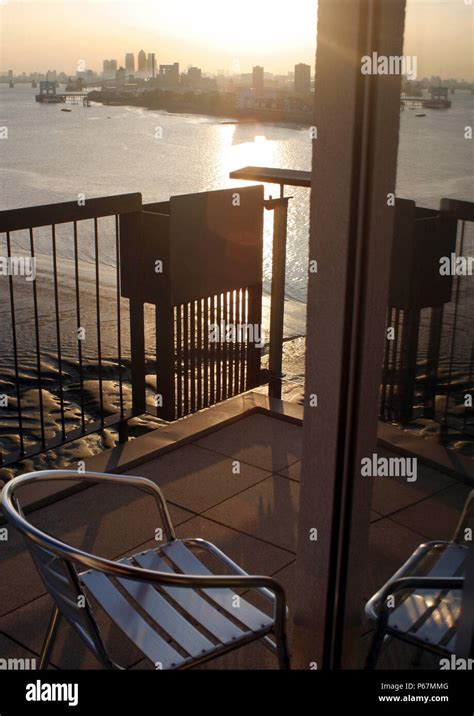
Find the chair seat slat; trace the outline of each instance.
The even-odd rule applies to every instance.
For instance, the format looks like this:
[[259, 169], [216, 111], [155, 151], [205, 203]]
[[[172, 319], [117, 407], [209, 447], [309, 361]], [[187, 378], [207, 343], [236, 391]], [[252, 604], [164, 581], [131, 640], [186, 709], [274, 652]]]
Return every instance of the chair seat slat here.
[[[198, 623], [221, 642], [227, 644], [242, 637], [244, 633], [224, 615], [216, 609], [192, 588], [186, 588], [162, 586], [163, 591], [169, 596]], [[135, 560], [144, 568], [173, 573], [173, 569], [152, 550], [144, 554], [135, 556]]]
[[[164, 598], [152, 585], [123, 578], [117, 579], [121, 585], [135, 600], [148, 615], [177, 643], [193, 657], [197, 657], [214, 649], [214, 644], [201, 633]], [[132, 565], [132, 560], [128, 558], [121, 563]]]
[[174, 668], [184, 662], [183, 657], [155, 632], [127, 601], [104, 573], [91, 571], [81, 576], [81, 580], [86, 586], [103, 609], [115, 623], [145, 655], [155, 664], [160, 664], [160, 668], [165, 669]]
[[[203, 590], [205, 594], [236, 619], [240, 621], [249, 629], [257, 632], [272, 625], [273, 619], [240, 597], [236, 600], [236, 593], [229, 589], [217, 588], [207, 588]], [[212, 575], [212, 572], [181, 542], [177, 540], [163, 546], [162, 550], [171, 561], [183, 572], [187, 574]]]

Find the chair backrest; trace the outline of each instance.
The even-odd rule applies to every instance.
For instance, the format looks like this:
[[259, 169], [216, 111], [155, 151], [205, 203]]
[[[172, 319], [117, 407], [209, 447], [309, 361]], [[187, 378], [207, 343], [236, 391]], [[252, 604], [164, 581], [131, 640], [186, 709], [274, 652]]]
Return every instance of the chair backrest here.
[[474, 547], [473, 543], [474, 541], [474, 490], [472, 490], [467, 497], [464, 507], [453, 537], [453, 541], [457, 543], [462, 544], [468, 547], [473, 551]]
[[36, 566], [37, 570], [53, 600], [63, 616], [84, 641], [98, 659], [107, 666], [111, 664], [87, 599], [80, 585], [75, 566], [71, 560], [53, 553], [44, 546], [37, 545], [28, 536], [23, 535], [28, 549]]
[[[15, 492], [16, 485], [26, 484], [36, 479], [41, 479], [42, 473], [34, 473], [13, 479], [2, 490], [2, 507], [7, 519], [20, 531], [37, 570], [48, 591], [61, 614], [65, 618], [102, 664], [109, 668], [116, 667], [108, 655], [97, 624], [94, 618], [90, 604], [82, 588], [74, 561], [82, 561], [80, 557], [94, 557], [63, 543], [37, 528], [26, 520]], [[69, 475], [77, 480], [77, 473], [71, 471]], [[44, 472], [44, 476], [47, 480], [51, 473]]]

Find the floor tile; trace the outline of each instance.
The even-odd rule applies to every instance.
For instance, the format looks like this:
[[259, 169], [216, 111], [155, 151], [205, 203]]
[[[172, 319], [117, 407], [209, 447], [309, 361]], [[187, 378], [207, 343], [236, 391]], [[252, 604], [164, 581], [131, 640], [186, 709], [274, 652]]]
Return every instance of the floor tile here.
[[390, 518], [385, 518], [374, 523], [370, 526], [367, 584], [364, 596], [365, 602], [386, 583], [388, 579], [392, 576], [422, 542], [419, 535], [407, 528], [394, 522]]
[[471, 489], [462, 483], [443, 490], [431, 497], [391, 515], [392, 520], [408, 527], [429, 540], [447, 540], [451, 539], [462, 512], [464, 504]]
[[197, 442], [201, 446], [243, 461], [271, 472], [278, 472], [293, 463], [301, 457], [301, 427], [297, 425], [261, 414], [255, 414], [211, 434]]
[[297, 522], [299, 487], [297, 483], [275, 474], [259, 484], [207, 511], [204, 515], [217, 521], [291, 551], [295, 552], [296, 548]]
[[[404, 508], [445, 488], [456, 484], [452, 477], [433, 469], [417, 461], [417, 480], [409, 483], [404, 477], [373, 477], [372, 505], [373, 509], [382, 514], [387, 515]], [[397, 454], [382, 448], [378, 447], [376, 452], [379, 457], [393, 457], [398, 458]]]
[[269, 473], [242, 462], [236, 465], [233, 459], [210, 451], [194, 445], [188, 445], [135, 468], [129, 473], [149, 478], [159, 485], [167, 500], [195, 512], [200, 513], [268, 477]]

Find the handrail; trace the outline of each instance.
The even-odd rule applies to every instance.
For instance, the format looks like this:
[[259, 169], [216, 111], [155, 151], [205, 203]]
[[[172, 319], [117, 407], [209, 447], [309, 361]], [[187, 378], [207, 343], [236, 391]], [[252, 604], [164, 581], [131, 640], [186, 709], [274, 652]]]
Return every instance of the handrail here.
[[126, 194], [87, 199], [82, 203], [77, 201], [58, 203], [6, 210], [0, 212], [0, 232], [9, 232], [54, 225], [102, 217], [117, 214], [122, 214], [141, 211], [142, 195], [138, 193]]

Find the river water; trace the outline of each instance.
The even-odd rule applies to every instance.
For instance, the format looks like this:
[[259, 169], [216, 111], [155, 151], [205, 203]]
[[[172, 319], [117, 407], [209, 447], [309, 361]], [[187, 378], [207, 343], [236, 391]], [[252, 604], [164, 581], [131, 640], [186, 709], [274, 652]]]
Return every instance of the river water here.
[[[0, 140], [0, 208], [5, 209], [64, 201], [75, 201], [80, 193], [87, 198], [140, 191], [145, 202], [165, 200], [172, 195], [239, 186], [244, 183], [229, 179], [229, 172], [247, 165], [256, 165], [308, 170], [311, 163], [311, 143], [308, 128], [266, 124], [231, 124], [220, 118], [190, 115], [175, 115], [133, 107], [67, 105], [71, 112], [61, 112], [61, 106], [35, 103], [36, 90], [21, 84], [12, 89], [3, 84], [0, 89], [0, 126], [8, 127], [8, 138]], [[473, 201], [473, 164], [472, 141], [464, 139], [464, 127], [474, 125], [474, 96], [459, 91], [453, 96], [450, 110], [423, 110], [425, 117], [416, 117], [420, 110], [402, 111], [396, 196], [414, 199], [421, 206], [437, 208], [441, 196]], [[309, 190], [289, 187], [286, 192], [291, 195], [288, 235], [285, 332], [286, 338], [304, 336], [307, 265]], [[65, 332], [65, 355], [73, 369], [76, 349], [74, 316], [67, 299], [72, 290], [72, 242], [70, 236], [57, 234], [64, 300], [62, 319], [71, 326]], [[51, 317], [51, 287], [44, 285], [42, 291], [42, 329], [43, 361], [52, 377], [55, 371], [55, 332]], [[18, 347], [25, 379], [34, 383], [33, 334], [29, 327], [28, 306], [19, 302], [17, 317], [21, 328]], [[0, 363], [6, 393], [13, 387], [11, 330], [6, 320], [0, 330]], [[50, 275], [51, 242], [49, 233], [39, 231], [37, 237], [38, 270], [43, 277]], [[101, 245], [102, 277], [105, 288], [112, 283], [114, 259], [111, 237], [106, 232]], [[93, 241], [83, 239], [80, 256], [85, 286], [93, 293]], [[7, 446], [17, 445], [12, 411], [2, 411], [1, 434]], [[264, 278], [267, 289], [271, 265], [271, 216], [267, 211], [264, 257]], [[28, 252], [28, 237], [20, 234], [12, 237], [12, 253]], [[470, 308], [460, 318], [468, 346], [472, 329], [472, 313]], [[106, 334], [103, 355], [113, 359], [115, 335], [111, 331], [109, 347]], [[9, 299], [4, 280], [0, 300], [3, 316], [9, 311]], [[57, 402], [52, 389], [47, 395], [50, 414], [57, 412]], [[91, 366], [94, 360], [95, 343], [90, 341], [88, 349]], [[36, 430], [34, 411], [30, 413], [32, 436]], [[0, 236], [0, 255], [5, 253], [5, 238]], [[267, 184], [266, 196], [279, 190]], [[70, 421], [73, 425], [77, 416], [71, 405]], [[467, 249], [472, 252], [472, 236], [468, 236]], [[51, 435], [57, 427], [53, 420]]]

